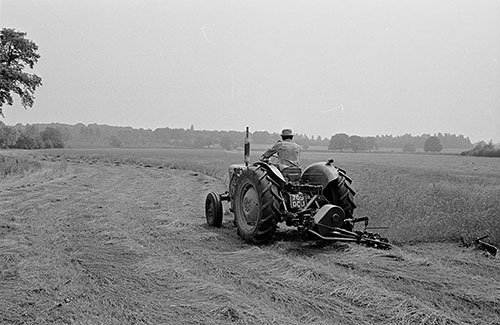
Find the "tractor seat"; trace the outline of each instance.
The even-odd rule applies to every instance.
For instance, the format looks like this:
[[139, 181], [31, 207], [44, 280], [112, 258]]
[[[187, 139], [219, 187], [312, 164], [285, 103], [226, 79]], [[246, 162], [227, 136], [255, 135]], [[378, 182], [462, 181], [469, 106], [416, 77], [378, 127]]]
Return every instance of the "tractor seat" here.
[[283, 177], [287, 180], [291, 182], [295, 182], [300, 180], [301, 176], [301, 168], [299, 167], [287, 167], [281, 170]]

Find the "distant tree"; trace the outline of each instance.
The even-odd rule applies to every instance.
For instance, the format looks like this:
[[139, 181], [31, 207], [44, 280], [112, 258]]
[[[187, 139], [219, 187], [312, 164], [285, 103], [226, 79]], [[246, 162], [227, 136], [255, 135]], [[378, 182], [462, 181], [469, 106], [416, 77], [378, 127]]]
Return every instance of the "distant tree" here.
[[13, 147], [17, 141], [19, 134], [15, 128], [6, 125], [2, 122], [0, 120], [0, 149], [3, 148], [3, 149]]
[[256, 131], [252, 133], [251, 138], [252, 143], [267, 144], [269, 144], [275, 142], [278, 137], [273, 137], [269, 132], [265, 131]]
[[296, 140], [298, 141], [294, 141], [299, 145], [300, 145], [303, 150], [308, 150], [309, 148], [309, 143], [307, 141], [301, 140]]
[[366, 150], [366, 143], [365, 139], [361, 137], [356, 135], [353, 135], [349, 137], [350, 148], [356, 153], [356, 152]]
[[370, 153], [372, 151], [370, 150], [374, 150], [378, 149], [378, 145], [377, 140], [375, 137], [367, 137], [365, 138], [366, 146], [366, 150], [367, 148]]
[[194, 147], [197, 148], [202, 148], [206, 147], [209, 148], [214, 144], [212, 138], [207, 135], [202, 133], [199, 131], [198, 130], [194, 140]]
[[45, 130], [40, 133], [40, 136], [44, 144], [45, 149], [46, 148], [62, 148], [64, 147], [64, 143], [62, 139], [62, 133], [58, 130], [56, 128], [48, 127]]
[[330, 142], [328, 148], [330, 150], [340, 150], [341, 152], [345, 149], [349, 149], [349, 137], [347, 134], [343, 133], [338, 133], [331, 137]]
[[110, 142], [109, 144], [113, 147], [114, 147], [118, 148], [122, 146], [122, 142], [114, 135], [110, 137]]
[[408, 153], [415, 153], [416, 151], [416, 146], [412, 143], [406, 143], [403, 147], [403, 152]]
[[236, 146], [233, 140], [230, 136], [224, 136], [220, 141], [220, 145], [223, 149], [228, 150], [232, 150], [236, 148]]
[[431, 136], [426, 140], [424, 144], [424, 148], [423, 148], [425, 152], [440, 152], [443, 148], [438, 137], [436, 136]]
[[24, 108], [32, 107], [34, 100], [34, 95], [36, 88], [42, 84], [42, 80], [38, 75], [23, 72], [27, 65], [32, 69], [40, 57], [38, 53], [38, 46], [31, 40], [25, 38], [26, 33], [17, 31], [9, 28], [3, 28], [0, 32], [0, 115], [3, 116], [2, 107], [4, 104], [13, 105], [13, 100], [11, 93], [14, 93], [18, 95]]
[[492, 157], [500, 157], [500, 148], [496, 149], [491, 140], [489, 143], [483, 142], [485, 141], [481, 141], [475, 145], [473, 149], [466, 151], [462, 152], [461, 155], [464, 156], [471, 156]]
[[28, 149], [39, 149], [43, 146], [43, 142], [40, 136], [40, 133], [37, 126], [35, 125], [31, 125], [27, 124], [25, 129], [23, 133], [26, 137], [31, 139], [27, 141], [33, 142], [33, 148], [25, 148]]
[[[378, 145], [384, 148], [402, 148], [405, 144], [410, 142], [414, 144], [417, 148], [422, 148], [425, 142], [431, 135], [427, 134], [423, 134], [419, 136], [413, 136], [410, 134], [405, 134], [400, 136], [384, 135], [381, 136], [377, 135]], [[447, 133], [439, 135], [437, 135], [443, 148], [471, 148], [472, 146], [470, 139], [462, 135], [457, 135]]]
[[42, 147], [42, 141], [39, 133], [35, 125], [29, 125], [29, 124], [24, 127], [20, 124], [19, 124], [14, 127], [18, 131], [18, 136], [15, 144], [10, 147], [20, 149], [38, 149]]
[[40, 149], [39, 145], [35, 139], [29, 136], [24, 133], [21, 133], [13, 147], [19, 149]]

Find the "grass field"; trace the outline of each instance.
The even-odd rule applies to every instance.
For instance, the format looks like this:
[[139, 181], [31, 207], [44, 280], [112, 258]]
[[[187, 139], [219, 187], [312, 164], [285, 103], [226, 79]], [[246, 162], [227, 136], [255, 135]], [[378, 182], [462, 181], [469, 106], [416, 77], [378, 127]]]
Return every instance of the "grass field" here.
[[382, 234], [398, 244], [389, 251], [342, 243], [319, 247], [302, 242], [286, 232], [278, 232], [277, 239], [268, 245], [251, 246], [240, 239], [230, 216], [226, 215], [222, 228], [207, 227], [204, 216], [204, 199], [207, 191], [224, 191], [228, 164], [242, 162], [242, 153], [211, 150], [149, 149], [0, 151], [0, 323], [13, 324], [368, 324], [500, 324], [500, 263], [486, 253], [459, 245], [462, 237], [467, 243], [475, 236], [487, 234], [498, 244], [499, 180], [497, 160], [447, 156], [388, 154], [367, 154], [304, 152], [303, 164], [333, 157], [338, 166], [347, 170], [357, 191], [357, 216], [370, 216], [373, 226], [390, 225]]
[[[477, 236], [489, 235], [489, 240], [496, 244], [500, 244], [500, 166], [500, 160], [492, 158], [418, 154], [386, 153], [366, 153], [310, 152], [305, 151], [302, 156], [302, 165], [333, 158], [336, 165], [346, 170], [353, 181], [353, 187], [357, 191], [356, 200], [357, 205], [356, 216], [370, 216], [372, 226], [390, 226], [389, 230], [379, 231], [398, 243], [461, 240], [470, 241]], [[227, 167], [233, 163], [242, 163], [243, 153], [212, 150], [169, 149], [110, 149], [80, 150], [46, 150], [45, 153], [55, 156], [59, 155], [73, 159], [89, 161], [102, 161], [160, 166], [167, 168], [194, 170], [221, 179], [227, 184]], [[260, 151], [253, 151], [251, 159], [256, 160]]]

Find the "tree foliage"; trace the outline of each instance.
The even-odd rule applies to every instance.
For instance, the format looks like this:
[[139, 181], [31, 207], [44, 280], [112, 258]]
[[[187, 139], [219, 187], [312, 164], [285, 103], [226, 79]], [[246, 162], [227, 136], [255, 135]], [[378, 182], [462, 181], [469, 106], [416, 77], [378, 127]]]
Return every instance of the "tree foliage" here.
[[34, 102], [34, 95], [36, 88], [42, 84], [42, 80], [39, 76], [23, 71], [28, 67], [32, 69], [40, 57], [38, 53], [38, 47], [33, 41], [26, 38], [26, 33], [7, 28], [3, 28], [0, 32], [0, 115], [3, 115], [2, 105], [13, 105], [12, 93], [16, 94], [21, 98], [21, 103], [25, 108], [32, 107]]
[[[397, 136], [389, 135], [377, 135], [376, 137], [379, 148], [402, 148], [405, 144], [409, 143], [413, 143], [416, 148], [423, 148], [425, 141], [432, 135], [428, 134], [416, 135], [414, 136], [410, 134], [406, 134]], [[447, 133], [439, 133], [435, 135], [440, 141], [440, 142], [444, 148], [456, 148], [467, 149], [472, 148], [472, 144], [469, 138], [462, 135], [458, 135]]]
[[55, 128], [49, 127], [47, 127], [44, 131], [40, 133], [40, 136], [44, 144], [45, 149], [46, 148], [63, 148], [64, 146], [63, 138], [61, 132]]
[[489, 143], [482, 141], [475, 145], [473, 149], [466, 151], [462, 152], [461, 155], [464, 156], [471, 156], [492, 157], [500, 157], [500, 148], [495, 148], [495, 147], [491, 140]]
[[424, 149], [424, 152], [440, 152], [443, 148], [438, 137], [436, 136], [431, 136], [425, 141], [423, 149]]
[[11, 147], [15, 144], [17, 140], [19, 135], [18, 131], [14, 128], [6, 125], [2, 122], [0, 120], [0, 149], [10, 148]]
[[341, 151], [349, 149], [355, 152], [378, 149], [377, 138], [373, 137], [363, 137], [356, 135], [352, 135], [350, 136], [344, 133], [338, 133], [331, 137], [330, 142], [328, 148], [330, 150], [339, 150]]
[[117, 136], [113, 135], [110, 138], [110, 142], [109, 144], [113, 147], [114, 147], [118, 148], [122, 146], [122, 142], [119, 140]]
[[3, 122], [0, 122], [0, 149], [12, 148], [23, 149], [33, 149], [56, 148], [64, 148], [64, 137], [61, 131], [52, 127], [46, 127], [44, 131], [40, 132], [38, 131], [38, 127], [34, 125], [23, 126], [18, 124], [14, 127], [5, 125]]
[[331, 137], [330, 142], [328, 148], [330, 150], [338, 150], [342, 151], [348, 149], [350, 145], [349, 137], [350, 136], [344, 133], [338, 133]]
[[408, 153], [415, 153], [416, 151], [416, 147], [413, 143], [409, 142], [410, 143], [406, 143], [403, 147], [403, 149], [402, 147], [403, 152]]
[[353, 135], [349, 137], [350, 147], [351, 148], [353, 152], [357, 153], [357, 152], [366, 150], [366, 141], [363, 137], [355, 135]]
[[228, 150], [232, 150], [237, 148], [237, 146], [234, 142], [232, 138], [226, 135], [221, 138], [220, 145], [223, 149]]
[[376, 150], [379, 148], [377, 139], [375, 138], [377, 137], [367, 137], [365, 138], [366, 144], [366, 148], [370, 153], [371, 151], [372, 150]]

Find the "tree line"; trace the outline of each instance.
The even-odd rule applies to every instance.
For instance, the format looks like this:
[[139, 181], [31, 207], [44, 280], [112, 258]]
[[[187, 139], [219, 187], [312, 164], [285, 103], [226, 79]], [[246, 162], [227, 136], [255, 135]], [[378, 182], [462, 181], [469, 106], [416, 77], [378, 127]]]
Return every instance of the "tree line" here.
[[38, 126], [34, 125], [21, 126], [13, 127], [5, 125], [4, 123], [0, 121], [0, 149], [12, 148], [21, 149], [34, 149], [57, 148], [64, 148], [64, 143], [62, 134], [58, 129], [51, 127], [45, 127], [42, 131]]
[[409, 134], [398, 136], [387, 135], [371, 137], [363, 137], [356, 135], [350, 135], [343, 133], [338, 133], [331, 137], [328, 146], [328, 150], [337, 150], [341, 151], [348, 150], [355, 152], [376, 150], [380, 148], [399, 149], [408, 153], [416, 152], [417, 148], [421, 148], [426, 152], [440, 152], [444, 147], [449, 148], [461, 148], [463, 149], [470, 148], [472, 145], [469, 138], [462, 135], [456, 135], [447, 133], [443, 134], [439, 133], [433, 136], [426, 134], [419, 136], [413, 136]]
[[[234, 150], [243, 145], [245, 132], [241, 131], [197, 130], [192, 125], [189, 129], [167, 127], [154, 129], [135, 129], [131, 127], [112, 126], [93, 124], [85, 125], [81, 123], [74, 125], [52, 123], [50, 124], [35, 124], [26, 126], [19, 124], [9, 128], [19, 135], [24, 134], [26, 129], [31, 130], [31, 134], [37, 133], [46, 128], [57, 130], [65, 147], [75, 148], [80, 147], [157, 147], [222, 148], [228, 150]], [[326, 147], [329, 139], [299, 134], [295, 136], [296, 141], [306, 149], [310, 146], [319, 146]], [[271, 144], [280, 138], [279, 133], [272, 133], [265, 131], [256, 131], [251, 134], [252, 143]]]
[[377, 142], [381, 148], [402, 148], [406, 144], [410, 143], [419, 148], [423, 148], [426, 141], [432, 136], [434, 136], [438, 138], [443, 147], [447, 148], [466, 149], [471, 148], [472, 144], [469, 138], [462, 135], [458, 135], [447, 133], [438, 133], [434, 135], [426, 134], [418, 135], [414, 136], [410, 134], [406, 134], [398, 136], [386, 135], [376, 136]]
[[[131, 127], [112, 126], [93, 124], [85, 125], [81, 123], [74, 125], [70, 125], [57, 123], [7, 126], [0, 122], [0, 147], [28, 149], [68, 147], [72, 148], [85, 147], [161, 147], [220, 148], [228, 150], [233, 150], [242, 146], [245, 133], [241, 131], [196, 130], [193, 125], [187, 129], [179, 128], [135, 129]], [[408, 152], [415, 152], [417, 148], [422, 148], [426, 151], [433, 152], [439, 152], [443, 148], [458, 148], [468, 149], [472, 147], [470, 140], [462, 135], [445, 134], [413, 136], [407, 134], [400, 136], [387, 135], [370, 137], [364, 137], [342, 133], [334, 134], [330, 139], [299, 134], [295, 135], [294, 140], [306, 150], [312, 148], [357, 152], [377, 150], [381, 148], [395, 148]], [[278, 132], [254, 131], [251, 135], [251, 142], [261, 144], [272, 144], [281, 138]]]

